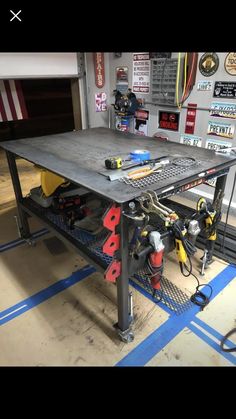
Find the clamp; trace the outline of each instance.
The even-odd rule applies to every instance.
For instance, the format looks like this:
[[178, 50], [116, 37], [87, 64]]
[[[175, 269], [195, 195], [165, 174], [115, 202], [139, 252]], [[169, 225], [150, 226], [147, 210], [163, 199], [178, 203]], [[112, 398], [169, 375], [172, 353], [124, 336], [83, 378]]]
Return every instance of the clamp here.
[[165, 221], [165, 225], [167, 226], [178, 219], [178, 215], [169, 208], [160, 203], [157, 195], [155, 191], [149, 190], [147, 191], [142, 193], [142, 194], [139, 200], [140, 204], [140, 206], [144, 212], [157, 214], [159, 217]]

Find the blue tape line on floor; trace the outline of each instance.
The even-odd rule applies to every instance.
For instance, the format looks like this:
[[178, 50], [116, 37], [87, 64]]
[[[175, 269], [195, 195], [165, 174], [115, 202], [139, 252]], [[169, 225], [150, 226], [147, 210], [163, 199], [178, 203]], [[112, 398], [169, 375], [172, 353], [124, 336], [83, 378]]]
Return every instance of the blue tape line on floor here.
[[38, 305], [57, 294], [61, 292], [87, 277], [97, 270], [93, 267], [89, 266], [85, 266], [85, 267], [74, 273], [69, 277], [65, 279], [58, 281], [52, 285], [45, 289], [44, 289], [30, 297], [1, 312], [0, 313], [0, 326], [8, 322], [18, 316]]
[[[199, 306], [194, 306], [188, 311], [179, 316], [172, 317], [169, 319], [135, 348], [126, 356], [117, 363], [116, 366], [143, 366], [148, 362], [159, 352], [182, 330], [191, 322], [199, 311]], [[215, 298], [236, 275], [236, 269], [232, 266], [227, 266], [224, 270], [208, 283], [213, 287], [213, 291], [211, 300]], [[210, 290], [206, 285], [201, 291], [206, 293]]]
[[222, 356], [229, 361], [234, 365], [236, 365], [236, 356], [235, 358], [232, 354], [225, 352], [222, 351], [219, 345], [220, 344], [216, 342], [208, 336], [203, 333], [202, 331], [192, 324], [191, 324], [187, 327], [206, 343], [210, 346]]
[[[220, 341], [222, 340], [224, 336], [217, 331], [217, 330], [213, 328], [203, 321], [197, 317], [195, 319], [194, 317], [194, 322], [200, 326], [216, 338]], [[224, 346], [226, 346], [229, 348], [235, 347], [235, 342], [234, 344], [231, 340], [227, 339], [228, 340], [225, 340]], [[225, 333], [225, 335], [226, 335], [229, 330], [228, 329]]]
[[[11, 249], [16, 247], [22, 244], [24, 244], [27, 242], [23, 239], [19, 238], [9, 242], [2, 245], [0, 245], [0, 253]], [[37, 238], [45, 234], [49, 233], [49, 230], [44, 228], [40, 230], [35, 232], [36, 233], [32, 233], [32, 237], [35, 238]]]
[[168, 314], [173, 315], [173, 311], [163, 303], [162, 302], [158, 302], [153, 299], [151, 294], [150, 294], [143, 288], [135, 282], [134, 281], [130, 279], [129, 281], [133, 288], [137, 289], [137, 290], [147, 298], [160, 307], [168, 313]]

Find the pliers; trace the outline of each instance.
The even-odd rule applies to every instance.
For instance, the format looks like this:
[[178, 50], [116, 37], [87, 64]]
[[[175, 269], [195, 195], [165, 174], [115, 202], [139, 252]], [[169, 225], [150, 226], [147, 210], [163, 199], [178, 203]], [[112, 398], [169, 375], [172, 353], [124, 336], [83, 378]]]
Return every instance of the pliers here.
[[159, 163], [152, 166], [150, 165], [146, 167], [140, 168], [130, 172], [127, 174], [127, 178], [133, 180], [138, 180], [147, 176], [155, 172], [163, 170], [162, 169], [162, 164]]

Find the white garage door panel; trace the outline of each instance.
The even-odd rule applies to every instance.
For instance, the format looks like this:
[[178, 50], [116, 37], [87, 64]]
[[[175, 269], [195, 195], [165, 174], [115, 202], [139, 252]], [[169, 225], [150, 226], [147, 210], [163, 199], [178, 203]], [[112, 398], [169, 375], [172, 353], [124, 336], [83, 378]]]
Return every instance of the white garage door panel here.
[[19, 78], [53, 77], [78, 76], [77, 53], [0, 53], [0, 79]]

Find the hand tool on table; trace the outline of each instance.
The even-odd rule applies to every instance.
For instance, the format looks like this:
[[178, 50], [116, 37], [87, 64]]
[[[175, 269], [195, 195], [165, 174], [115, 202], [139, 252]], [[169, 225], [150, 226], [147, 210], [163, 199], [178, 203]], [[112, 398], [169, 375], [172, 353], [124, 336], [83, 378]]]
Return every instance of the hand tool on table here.
[[127, 179], [137, 180], [147, 176], [157, 171], [159, 171], [162, 169], [162, 165], [161, 164], [157, 164], [153, 166], [148, 166], [143, 168], [139, 168], [128, 173], [125, 177], [129, 178]]
[[114, 157], [110, 157], [105, 160], [105, 165], [107, 169], [112, 169], [112, 170], [121, 168], [123, 164], [123, 162], [127, 161], [131, 161], [131, 159], [128, 159], [124, 160], [120, 157], [116, 156]]
[[122, 167], [122, 170], [127, 170], [131, 168], [141, 166], [152, 163], [156, 163], [162, 161], [164, 159], [169, 158], [169, 156], [162, 156], [160, 157], [141, 161], [137, 161], [130, 164]]
[[[109, 171], [107, 170], [99, 173], [105, 176], [111, 181], [120, 180], [118, 179], [124, 178], [129, 179], [128, 174], [133, 172], [128, 172], [128, 173], [122, 170], [118, 169], [117, 170], [113, 170]], [[154, 168], [155, 165], [155, 170], [161, 170], [163, 166], [169, 164], [169, 160], [161, 160], [159, 163], [153, 164], [155, 163], [150, 163], [150, 164], [142, 167], [142, 165], [138, 164], [139, 168], [139, 169], [136, 170], [140, 170], [141, 172], [145, 171], [144, 172], [145, 176], [148, 176], [148, 170], [150, 170]], [[143, 170], [147, 168], [149, 169], [147, 170]]]

